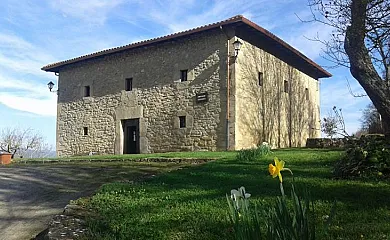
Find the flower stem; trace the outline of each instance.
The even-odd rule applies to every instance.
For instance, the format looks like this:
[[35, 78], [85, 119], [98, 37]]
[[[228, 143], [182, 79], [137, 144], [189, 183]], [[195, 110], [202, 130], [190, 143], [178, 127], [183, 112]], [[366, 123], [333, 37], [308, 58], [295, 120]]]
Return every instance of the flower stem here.
[[283, 184], [284, 183], [280, 182], [280, 188], [282, 196], [283, 197], [285, 197], [284, 188], [283, 189]]
[[293, 184], [294, 182], [294, 175], [292, 171], [288, 168], [283, 168], [282, 171], [286, 171], [290, 172], [291, 176], [292, 174]]

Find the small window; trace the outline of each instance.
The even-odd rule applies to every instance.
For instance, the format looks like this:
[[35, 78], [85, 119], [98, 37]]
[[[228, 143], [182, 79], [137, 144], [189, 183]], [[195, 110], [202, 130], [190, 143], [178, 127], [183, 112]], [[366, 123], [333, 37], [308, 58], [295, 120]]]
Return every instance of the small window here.
[[88, 127], [84, 127], [83, 130], [84, 136], [87, 136], [88, 134]]
[[284, 82], [284, 92], [287, 93], [289, 92], [289, 83], [286, 79]]
[[90, 86], [84, 86], [84, 97], [89, 97], [90, 95]]
[[308, 100], [309, 100], [309, 89], [307, 88], [305, 88], [305, 99]]
[[184, 116], [179, 116], [179, 127], [181, 128], [185, 128], [186, 126], [186, 117]]
[[258, 75], [258, 82], [259, 86], [263, 86], [263, 77], [264, 77], [262, 72], [259, 72]]
[[180, 70], [181, 76], [180, 77], [180, 81], [183, 82], [188, 80], [188, 70]]
[[127, 78], [125, 81], [125, 90], [128, 91], [132, 91], [133, 89], [133, 78]]

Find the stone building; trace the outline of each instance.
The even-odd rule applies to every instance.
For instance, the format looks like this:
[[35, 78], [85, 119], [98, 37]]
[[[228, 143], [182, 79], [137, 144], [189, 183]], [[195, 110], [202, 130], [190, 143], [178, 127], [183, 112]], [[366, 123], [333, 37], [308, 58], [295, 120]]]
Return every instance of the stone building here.
[[[42, 70], [55, 73], [58, 77], [57, 142], [57, 155], [62, 156], [87, 154], [92, 151], [102, 154], [144, 153], [175, 151], [219, 150], [247, 148], [266, 141], [276, 147], [303, 146], [308, 137], [319, 137], [319, 88], [318, 79], [331, 76], [330, 74], [284, 41], [242, 16], [237, 16], [223, 21], [170, 35], [107, 50], [44, 66]], [[238, 52], [233, 45], [237, 40], [242, 44]]]

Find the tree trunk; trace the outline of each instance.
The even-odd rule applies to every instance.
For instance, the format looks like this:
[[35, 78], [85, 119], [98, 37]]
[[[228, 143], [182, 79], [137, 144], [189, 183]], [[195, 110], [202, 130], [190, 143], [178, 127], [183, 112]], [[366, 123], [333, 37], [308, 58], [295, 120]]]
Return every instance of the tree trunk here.
[[347, 27], [344, 44], [344, 48], [350, 60], [350, 71], [353, 76], [362, 86], [382, 117], [383, 128], [385, 135], [390, 136], [390, 92], [385, 80], [382, 79], [376, 70], [373, 65], [368, 51], [365, 45], [366, 27], [365, 29], [366, 13], [368, 1], [366, 0], [352, 0], [351, 7], [351, 25]]

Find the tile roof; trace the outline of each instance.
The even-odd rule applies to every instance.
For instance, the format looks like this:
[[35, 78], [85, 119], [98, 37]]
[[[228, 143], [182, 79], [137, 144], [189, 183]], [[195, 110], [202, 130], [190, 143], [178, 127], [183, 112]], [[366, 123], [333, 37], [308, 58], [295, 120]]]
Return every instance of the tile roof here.
[[218, 22], [202, 26], [188, 30], [163, 36], [126, 45], [105, 50], [100, 51], [63, 61], [47, 65], [41, 68], [42, 70], [50, 72], [57, 72], [60, 67], [71, 64], [86, 60], [108, 55], [143, 46], [145, 46], [169, 40], [212, 29], [222, 26], [241, 22], [251, 27], [276, 42], [280, 44], [283, 48], [313, 67], [320, 73], [320, 77], [330, 77], [331, 74], [300, 52], [267, 30], [259, 26], [253, 22], [241, 15], [238, 15], [231, 18]]

